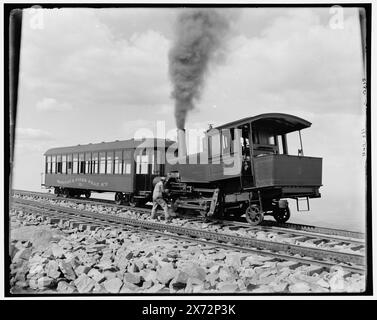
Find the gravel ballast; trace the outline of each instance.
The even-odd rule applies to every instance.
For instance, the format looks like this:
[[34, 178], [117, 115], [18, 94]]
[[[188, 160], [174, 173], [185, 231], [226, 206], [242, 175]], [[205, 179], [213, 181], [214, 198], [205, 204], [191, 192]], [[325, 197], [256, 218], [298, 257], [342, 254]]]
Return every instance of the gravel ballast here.
[[11, 263], [10, 270], [10, 282], [12, 293], [53, 293], [64, 294], [81, 293], [116, 294], [120, 293], [135, 294], [151, 293], [155, 294], [208, 293], [289, 293], [363, 292], [365, 287], [365, 275], [345, 273], [341, 266], [328, 269], [318, 266], [310, 266], [291, 261], [280, 260], [255, 254], [237, 252], [198, 244], [184, 240], [171, 239], [168, 235], [161, 237], [152, 234], [115, 229], [108, 227], [80, 230], [61, 225], [51, 224], [35, 215], [12, 209], [11, 213], [10, 248]]

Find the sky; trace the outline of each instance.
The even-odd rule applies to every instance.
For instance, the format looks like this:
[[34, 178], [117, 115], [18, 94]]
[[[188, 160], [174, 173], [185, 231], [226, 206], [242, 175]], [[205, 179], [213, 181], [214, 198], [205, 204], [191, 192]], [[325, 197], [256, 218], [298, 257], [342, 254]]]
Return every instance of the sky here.
[[[311, 127], [302, 131], [305, 156], [323, 157], [322, 198], [310, 200], [310, 213], [298, 213], [291, 202], [292, 222], [308, 223], [363, 231], [365, 224], [365, 159], [362, 155], [362, 131], [365, 119], [361, 96], [362, 66], [359, 23], [356, 8], [345, 8], [341, 13], [324, 8], [232, 8], [230, 38], [226, 41], [224, 54], [218, 61], [210, 64], [201, 99], [189, 114], [186, 124], [187, 129], [207, 129], [209, 124], [219, 125], [242, 118], [270, 112], [290, 113], [312, 122]], [[165, 121], [166, 130], [175, 130], [174, 103], [170, 96], [172, 88], [168, 73], [168, 53], [173, 41], [175, 21], [182, 8], [144, 8], [100, 9], [69, 9], [25, 10], [22, 31], [19, 94], [16, 136], [14, 178], [13, 188], [40, 191], [43, 154], [48, 148], [132, 138], [138, 128], [149, 128], [155, 131], [156, 121]]]

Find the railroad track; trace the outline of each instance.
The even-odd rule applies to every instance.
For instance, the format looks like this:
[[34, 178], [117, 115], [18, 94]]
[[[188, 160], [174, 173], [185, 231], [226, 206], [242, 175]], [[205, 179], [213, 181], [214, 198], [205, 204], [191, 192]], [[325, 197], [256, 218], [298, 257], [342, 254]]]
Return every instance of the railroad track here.
[[14, 198], [12, 202], [12, 206], [17, 209], [51, 218], [72, 220], [72, 223], [82, 221], [89, 222], [95, 224], [102, 224], [136, 230], [157, 234], [162, 236], [166, 236], [198, 242], [217, 247], [222, 247], [237, 251], [245, 251], [270, 256], [274, 258], [299, 262], [303, 264], [320, 266], [328, 268], [335, 265], [341, 265], [347, 272], [365, 273], [365, 259], [363, 254], [357, 253], [347, 253], [321, 248], [305, 247], [305, 246], [260, 239], [210, 231], [211, 230], [193, 228], [177, 225], [132, 218], [117, 215], [116, 213], [110, 214], [99, 213], [85, 210], [80, 210], [33, 200], [28, 200], [20, 198]]
[[[284, 231], [282, 230], [286, 229], [290, 231], [294, 230], [303, 232], [302, 235], [319, 234], [349, 239], [359, 239], [365, 242], [365, 234], [360, 232], [350, 231], [346, 230], [315, 226], [301, 224], [287, 223], [277, 223], [276, 221], [268, 220], [263, 221], [261, 225], [253, 227], [246, 222], [229, 220], [220, 220], [215, 218], [211, 218], [210, 221], [231, 226], [238, 226], [256, 230], [267, 227], [272, 228], [268, 230]], [[91, 199], [69, 198], [60, 198], [53, 194], [40, 192], [20, 190], [13, 190], [13, 195], [17, 194], [23, 196], [33, 196], [43, 197], [51, 199], [63, 199], [82, 204], [92, 203], [96, 205], [104, 205], [115, 208], [121, 208], [139, 212], [142, 213], [150, 213], [150, 209], [146, 208], [135, 207], [124, 205], [117, 205], [112, 201], [108, 200], [89, 198]], [[183, 216], [194, 221], [199, 219], [188, 216]], [[298, 231], [296, 234], [300, 234]], [[269, 229], [262, 229], [267, 230]]]

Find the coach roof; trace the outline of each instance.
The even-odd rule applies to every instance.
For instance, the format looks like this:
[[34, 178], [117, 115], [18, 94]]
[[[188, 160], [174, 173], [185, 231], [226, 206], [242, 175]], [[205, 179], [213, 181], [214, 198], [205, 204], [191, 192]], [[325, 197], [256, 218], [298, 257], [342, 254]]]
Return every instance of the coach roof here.
[[[46, 151], [44, 155], [64, 154], [92, 152], [122, 149], [134, 149], [143, 143], [143, 147], [147, 148], [151, 148], [156, 147], [161, 145], [162, 146], [165, 141], [167, 147], [175, 141], [152, 138], [141, 140], [137, 140], [133, 139], [118, 141], [118, 140], [111, 142], [104, 142], [98, 143], [72, 146], [64, 147], [52, 148]], [[157, 145], [158, 139], [160, 144]]]

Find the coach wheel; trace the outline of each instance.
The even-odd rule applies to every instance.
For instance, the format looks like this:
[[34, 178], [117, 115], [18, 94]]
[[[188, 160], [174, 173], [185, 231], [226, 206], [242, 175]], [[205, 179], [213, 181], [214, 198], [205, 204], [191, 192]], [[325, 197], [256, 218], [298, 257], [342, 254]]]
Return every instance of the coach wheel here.
[[58, 198], [61, 194], [61, 191], [59, 187], [55, 187], [57, 188], [54, 188], [54, 193]]
[[287, 206], [287, 208], [278, 208], [274, 210], [274, 216], [275, 220], [279, 223], [284, 223], [288, 221], [290, 217], [290, 210]]
[[132, 207], [136, 207], [137, 205], [138, 204], [136, 199], [132, 196], [130, 196], [129, 201], [129, 205]]
[[63, 190], [62, 194], [64, 198], [68, 198], [69, 196], [69, 190], [67, 189], [63, 189]]
[[260, 224], [263, 220], [264, 219], [264, 215], [263, 212], [261, 212], [259, 205], [250, 205], [246, 210], [245, 214], [247, 222], [251, 224], [252, 225], [256, 225]]
[[122, 205], [123, 204], [127, 206], [131, 205], [130, 204], [130, 196], [127, 194], [126, 193], [123, 197]]
[[121, 192], [116, 192], [115, 197], [115, 203], [119, 205], [122, 204], [123, 198], [123, 196]]
[[85, 198], [89, 199], [91, 195], [91, 190], [90, 192], [89, 190], [85, 192]]

